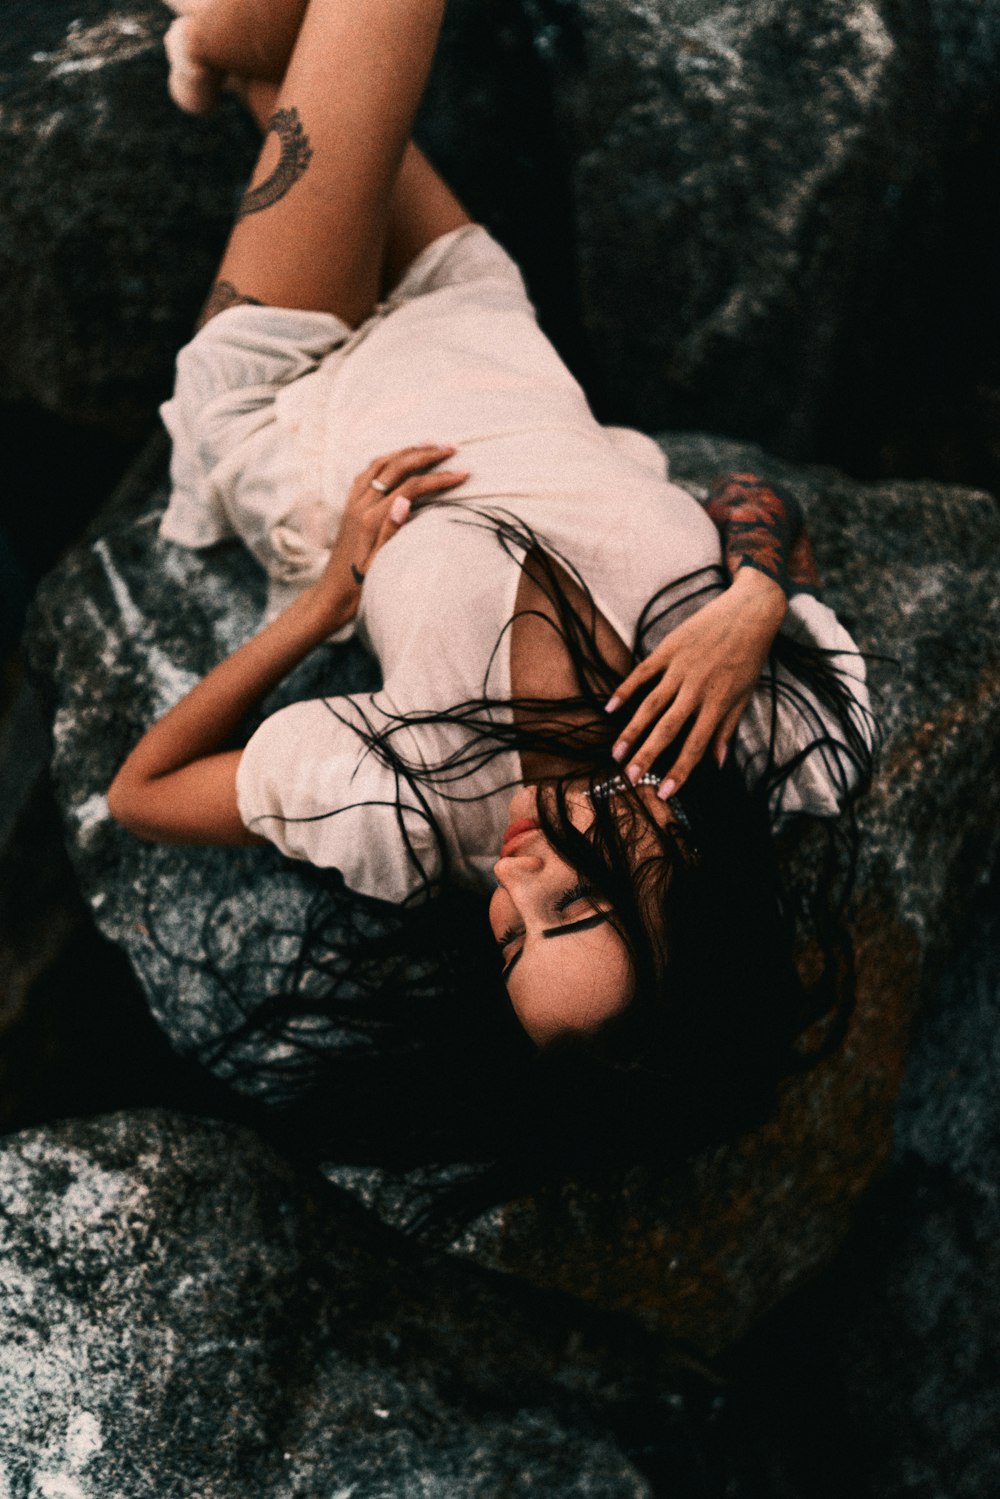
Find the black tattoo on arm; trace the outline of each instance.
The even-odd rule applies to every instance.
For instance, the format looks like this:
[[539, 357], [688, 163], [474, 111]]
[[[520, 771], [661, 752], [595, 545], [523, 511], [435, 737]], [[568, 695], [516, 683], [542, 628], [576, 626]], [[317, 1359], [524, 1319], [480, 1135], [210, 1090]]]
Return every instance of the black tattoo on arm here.
[[259, 299], [240, 293], [234, 284], [226, 280], [219, 280], [213, 286], [196, 323], [196, 332], [216, 315], [229, 308], [239, 305], [247, 305], [260, 306], [264, 305]]
[[269, 121], [265, 131], [265, 138], [273, 132], [277, 137], [281, 148], [278, 163], [268, 177], [256, 187], [248, 189], [243, 198], [236, 219], [236, 223], [249, 215], [272, 206], [285, 196], [306, 171], [313, 154], [311, 146], [303, 128], [297, 109], [293, 107], [278, 110]]

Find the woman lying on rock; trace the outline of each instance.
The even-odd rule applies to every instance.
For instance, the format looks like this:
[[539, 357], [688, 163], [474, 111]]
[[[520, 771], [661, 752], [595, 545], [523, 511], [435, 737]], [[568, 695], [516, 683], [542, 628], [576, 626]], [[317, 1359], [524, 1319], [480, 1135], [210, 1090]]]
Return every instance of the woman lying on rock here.
[[[719, 1136], [767, 1107], [806, 1027], [849, 1006], [849, 968], [830, 870], [803, 890], [782, 888], [772, 833], [812, 818], [833, 820], [869, 777], [872, 735], [863, 668], [851, 639], [815, 595], [815, 574], [795, 501], [747, 474], [723, 479], [705, 507], [668, 479], [658, 446], [637, 432], [603, 427], [537, 323], [517, 267], [483, 227], [473, 223], [409, 136], [435, 48], [444, 0], [178, 0], [168, 43], [173, 97], [196, 113], [209, 107], [226, 79], [264, 128], [263, 148], [195, 338], [179, 357], [176, 391], [163, 413], [173, 441], [172, 494], [161, 534], [191, 548], [238, 535], [268, 570], [270, 622], [144, 735], [108, 793], [113, 816], [142, 838], [190, 843], [264, 843], [340, 875], [350, 891], [405, 906], [415, 929], [464, 942], [434, 911], [467, 921], [468, 889], [476, 890], [497, 951], [492, 967], [540, 1064], [585, 1078], [586, 1111], [625, 1114], [654, 1141], [674, 1127], [694, 1140]], [[230, 747], [248, 715], [310, 651], [354, 630], [381, 664], [382, 690], [294, 703], [267, 718], [242, 748]], [[468, 1030], [485, 1025], [469, 989], [494, 982], [481, 972], [464, 978]], [[813, 938], [808, 989], [791, 958], [794, 944]]]

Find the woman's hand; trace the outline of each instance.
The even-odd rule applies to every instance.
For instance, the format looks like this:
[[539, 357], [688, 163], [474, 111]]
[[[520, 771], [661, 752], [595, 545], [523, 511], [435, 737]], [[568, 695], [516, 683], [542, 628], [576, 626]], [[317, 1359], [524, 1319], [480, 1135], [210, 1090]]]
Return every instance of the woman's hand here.
[[628, 761], [625, 773], [633, 782], [645, 773], [686, 724], [691, 724], [684, 746], [659, 787], [658, 794], [663, 800], [677, 792], [710, 746], [720, 765], [767, 660], [769, 651], [788, 607], [782, 587], [754, 568], [742, 567], [726, 592], [714, 599], [664, 638], [654, 651], [629, 674], [606, 706], [612, 713], [649, 680], [659, 678], [621, 734], [611, 753], [618, 762]]
[[345, 510], [323, 575], [316, 587], [322, 595], [336, 602], [344, 623], [356, 614], [364, 580], [377, 552], [400, 530], [410, 516], [414, 502], [452, 489], [469, 477], [468, 472], [446, 472], [434, 467], [456, 451], [450, 446], [428, 445], [405, 448], [374, 460], [352, 483]]

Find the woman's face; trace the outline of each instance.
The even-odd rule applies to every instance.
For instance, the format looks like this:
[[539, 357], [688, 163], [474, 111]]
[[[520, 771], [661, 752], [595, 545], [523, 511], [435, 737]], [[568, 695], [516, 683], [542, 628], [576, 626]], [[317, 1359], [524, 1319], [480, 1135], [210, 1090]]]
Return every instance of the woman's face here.
[[[494, 872], [499, 885], [490, 900], [489, 918], [494, 937], [501, 946], [507, 988], [515, 1012], [529, 1037], [541, 1046], [567, 1031], [592, 1031], [626, 1007], [633, 994], [633, 972], [625, 944], [609, 920], [607, 903], [588, 893], [577, 871], [553, 849], [536, 823], [537, 788], [524, 786], [514, 795], [509, 812], [510, 822]], [[569, 814], [575, 826], [585, 832], [594, 817], [591, 804], [583, 793], [568, 792]]]

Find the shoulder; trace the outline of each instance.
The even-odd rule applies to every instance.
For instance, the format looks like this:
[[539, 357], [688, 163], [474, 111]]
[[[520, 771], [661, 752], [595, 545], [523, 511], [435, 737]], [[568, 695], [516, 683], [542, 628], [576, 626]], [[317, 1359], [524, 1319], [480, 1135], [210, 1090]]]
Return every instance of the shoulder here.
[[437, 873], [436, 842], [433, 824], [416, 798], [379, 752], [375, 742], [387, 716], [372, 693], [351, 697], [321, 698], [294, 703], [267, 718], [250, 738], [241, 758], [236, 785], [238, 807], [244, 826], [275, 844], [288, 857], [339, 870], [349, 888], [379, 899], [400, 902]]

